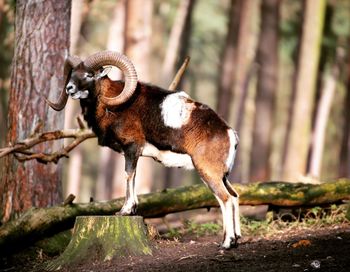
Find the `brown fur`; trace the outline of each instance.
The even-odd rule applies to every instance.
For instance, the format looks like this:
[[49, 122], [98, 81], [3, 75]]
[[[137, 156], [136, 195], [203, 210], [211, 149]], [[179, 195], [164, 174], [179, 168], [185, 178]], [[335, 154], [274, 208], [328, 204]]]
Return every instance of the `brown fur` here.
[[[186, 102], [193, 105], [188, 108], [192, 109], [188, 122], [180, 128], [172, 128], [165, 125], [161, 111], [161, 106], [166, 96], [173, 92], [162, 89], [158, 87], [139, 82], [133, 95], [128, 101], [118, 106], [108, 107], [99, 100], [100, 95], [107, 97], [114, 97], [121, 93], [125, 83], [120, 81], [114, 82], [106, 77], [93, 82], [87, 87], [79, 86], [79, 81], [75, 82], [80, 90], [89, 90], [89, 97], [80, 101], [85, 119], [96, 134], [100, 145], [108, 146], [116, 151], [124, 153], [126, 160], [126, 166], [125, 170], [128, 175], [128, 191], [134, 190], [133, 179], [135, 172], [137, 160], [142, 153], [142, 149], [147, 142], [162, 150], [167, 150], [179, 153], [185, 153], [191, 156], [193, 164], [204, 181], [221, 201], [220, 205], [224, 212], [230, 206], [232, 196], [239, 197], [226, 179], [229, 169], [226, 163], [230, 148], [230, 141], [228, 133], [229, 127], [215, 112], [205, 105], [194, 101], [188, 98]], [[127, 194], [126, 202], [123, 207], [122, 214], [132, 214], [136, 212], [137, 201]], [[240, 231], [232, 236], [233, 231], [229, 223], [230, 235], [225, 235], [225, 248], [231, 247], [238, 240]], [[237, 217], [238, 207], [235, 211]]]

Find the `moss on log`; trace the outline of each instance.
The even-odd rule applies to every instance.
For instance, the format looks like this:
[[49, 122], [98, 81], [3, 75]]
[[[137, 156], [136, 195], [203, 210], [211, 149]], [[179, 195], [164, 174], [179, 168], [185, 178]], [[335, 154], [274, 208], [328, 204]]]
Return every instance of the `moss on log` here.
[[151, 255], [152, 251], [148, 237], [147, 230], [142, 217], [138, 216], [78, 216], [75, 223], [72, 238], [65, 251], [56, 259], [49, 262], [44, 269], [51, 271], [58, 270], [63, 267], [68, 267], [73, 264], [89, 261], [107, 261], [119, 256], [130, 256]]
[[[104, 202], [95, 202], [83, 204], [73, 204], [50, 207], [51, 208], [34, 208], [28, 211], [16, 220], [7, 223], [0, 228], [0, 252], [8, 252], [11, 248], [20, 245], [30, 244], [43, 238], [73, 227], [74, 221], [77, 216], [88, 215], [111, 215], [120, 210], [124, 202], [124, 198]], [[239, 184], [233, 184], [239, 193], [241, 205], [255, 205], [266, 204], [283, 207], [302, 206], [314, 206], [335, 203], [346, 199], [350, 199], [350, 180], [345, 179], [341, 179], [333, 183], [312, 184], [277, 182], [254, 183], [245, 185]], [[138, 214], [144, 217], [160, 217], [170, 213], [179, 212], [187, 210], [202, 208], [217, 207], [218, 203], [208, 188], [203, 185], [194, 185], [192, 186], [182, 187], [175, 189], [168, 189], [161, 192], [143, 195], [139, 196], [139, 201]]]

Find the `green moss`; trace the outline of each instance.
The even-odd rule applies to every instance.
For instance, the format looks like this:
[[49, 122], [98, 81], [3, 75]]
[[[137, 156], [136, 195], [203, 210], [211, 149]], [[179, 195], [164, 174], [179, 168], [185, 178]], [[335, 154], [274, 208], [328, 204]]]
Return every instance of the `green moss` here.
[[54, 270], [67, 265], [83, 261], [106, 261], [118, 256], [141, 255], [150, 255], [152, 252], [147, 235], [147, 229], [143, 222], [143, 218], [138, 216], [133, 217], [125, 216], [83, 216], [77, 218], [72, 239], [66, 249], [61, 256], [47, 265], [47, 269]]
[[57, 255], [63, 252], [69, 243], [71, 239], [72, 235], [72, 231], [71, 230], [67, 230], [67, 231], [62, 232], [55, 235], [49, 238], [47, 238], [38, 242], [35, 246], [40, 248], [42, 249], [44, 254], [51, 256]]
[[350, 220], [350, 202], [348, 205], [346, 216], [347, 219]]

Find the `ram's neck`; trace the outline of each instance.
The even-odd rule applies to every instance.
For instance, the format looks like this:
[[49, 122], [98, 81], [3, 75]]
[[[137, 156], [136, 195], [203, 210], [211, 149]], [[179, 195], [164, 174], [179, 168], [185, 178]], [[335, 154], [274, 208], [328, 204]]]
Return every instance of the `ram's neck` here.
[[96, 82], [96, 90], [98, 95], [101, 95], [107, 97], [115, 97], [119, 95], [122, 91], [124, 87], [124, 82], [122, 81], [113, 81], [106, 76], [105, 77]]

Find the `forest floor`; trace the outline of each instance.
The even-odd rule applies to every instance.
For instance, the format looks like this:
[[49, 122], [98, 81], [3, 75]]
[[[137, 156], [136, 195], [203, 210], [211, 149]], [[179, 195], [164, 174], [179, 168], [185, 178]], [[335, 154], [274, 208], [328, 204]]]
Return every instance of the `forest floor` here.
[[[182, 271], [265, 271], [350, 271], [350, 221], [343, 221], [327, 222], [313, 218], [313, 223], [285, 222], [278, 220], [260, 222], [243, 220], [243, 237], [240, 242], [239, 247], [231, 250], [224, 250], [219, 247], [219, 243], [222, 237], [217, 224], [211, 223], [200, 224], [188, 221], [181, 227], [157, 236], [153, 241], [153, 255], [138, 257], [122, 257], [105, 262], [95, 262], [93, 257], [84, 263], [80, 263], [60, 271], [66, 272], [75, 271], [87, 272], [112, 271], [169, 271], [173, 272]], [[55, 256], [50, 257], [37, 248], [31, 250], [31, 254], [27, 251], [6, 257], [1, 257], [0, 271], [43, 271], [40, 267], [44, 263], [54, 258]]]

